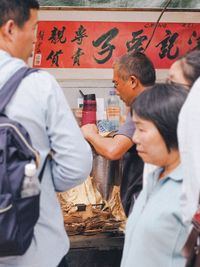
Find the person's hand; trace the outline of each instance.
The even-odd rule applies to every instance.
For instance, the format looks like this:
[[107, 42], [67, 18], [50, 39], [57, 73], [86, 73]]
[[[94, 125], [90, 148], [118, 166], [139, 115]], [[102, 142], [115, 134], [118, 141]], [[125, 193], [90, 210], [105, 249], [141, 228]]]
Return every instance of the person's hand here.
[[89, 138], [95, 135], [98, 134], [98, 129], [96, 125], [94, 124], [85, 124], [87, 125], [83, 125], [81, 128], [81, 130], [83, 134], [85, 139], [87, 140], [91, 139]]

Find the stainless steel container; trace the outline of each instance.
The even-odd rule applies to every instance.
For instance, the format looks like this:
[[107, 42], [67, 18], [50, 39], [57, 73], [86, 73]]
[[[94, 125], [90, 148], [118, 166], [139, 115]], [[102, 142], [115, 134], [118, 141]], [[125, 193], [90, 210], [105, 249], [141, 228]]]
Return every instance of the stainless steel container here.
[[109, 160], [96, 153], [96, 152], [93, 148], [93, 165], [91, 175], [93, 178], [96, 185], [97, 189], [105, 200], [108, 200], [112, 191], [112, 189], [114, 185], [118, 185], [121, 183], [122, 171], [122, 161], [120, 160]]

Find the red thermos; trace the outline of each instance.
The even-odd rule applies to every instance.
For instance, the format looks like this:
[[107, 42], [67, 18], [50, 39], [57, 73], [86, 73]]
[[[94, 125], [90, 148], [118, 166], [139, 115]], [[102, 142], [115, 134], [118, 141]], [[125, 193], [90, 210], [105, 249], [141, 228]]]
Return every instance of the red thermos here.
[[82, 126], [89, 123], [96, 124], [96, 98], [95, 94], [86, 94], [88, 95], [84, 95], [83, 103], [82, 120]]

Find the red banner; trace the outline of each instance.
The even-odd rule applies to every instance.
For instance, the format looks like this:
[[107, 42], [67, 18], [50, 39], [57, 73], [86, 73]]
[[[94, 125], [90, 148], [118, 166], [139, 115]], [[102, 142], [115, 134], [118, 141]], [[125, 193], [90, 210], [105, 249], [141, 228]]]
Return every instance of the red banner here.
[[[37, 40], [34, 53], [34, 67], [49, 68], [111, 68], [114, 60], [121, 55], [128, 52], [138, 50], [143, 51], [147, 44], [152, 33], [154, 23], [150, 22], [111, 22], [89, 21], [40, 21], [38, 25], [37, 36]], [[157, 69], [168, 68], [179, 57], [189, 50], [200, 45], [200, 23], [159, 23], [159, 24], [150, 45], [146, 51], [146, 53], [151, 59]]]

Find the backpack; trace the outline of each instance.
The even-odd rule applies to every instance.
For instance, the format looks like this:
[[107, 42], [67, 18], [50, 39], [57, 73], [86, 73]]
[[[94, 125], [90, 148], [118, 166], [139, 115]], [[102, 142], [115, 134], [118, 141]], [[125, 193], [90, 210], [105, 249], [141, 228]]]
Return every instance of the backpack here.
[[[32, 69], [27, 67], [23, 67], [14, 74], [0, 90], [0, 256], [6, 256], [23, 255], [29, 247], [33, 237], [34, 227], [39, 217], [39, 206], [40, 194], [24, 198], [20, 195], [24, 178], [24, 171], [25, 165], [31, 161], [38, 163], [39, 154], [32, 146], [31, 140], [29, 135], [25, 128], [19, 123], [8, 118], [4, 113], [5, 108], [8, 103], [15, 92], [22, 79], [31, 73], [37, 71], [37, 69]], [[46, 159], [39, 176], [39, 180], [41, 181], [46, 161]]]

